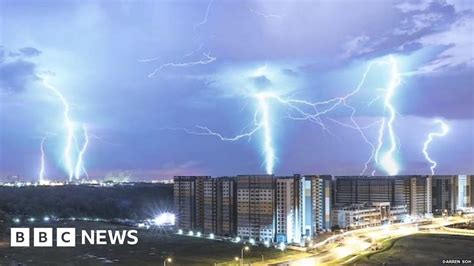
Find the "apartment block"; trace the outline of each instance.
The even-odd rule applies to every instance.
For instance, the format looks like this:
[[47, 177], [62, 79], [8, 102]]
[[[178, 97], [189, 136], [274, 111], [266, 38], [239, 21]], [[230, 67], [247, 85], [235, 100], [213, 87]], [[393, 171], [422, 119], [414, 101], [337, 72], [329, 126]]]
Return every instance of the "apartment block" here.
[[458, 176], [432, 176], [432, 209], [434, 214], [440, 214], [445, 212], [450, 213], [455, 212], [459, 204], [464, 206], [464, 203], [458, 201], [458, 193], [463, 191], [463, 183], [459, 188], [459, 192], [458, 190], [458, 186], [463, 179], [462, 176], [458, 181]]
[[176, 218], [176, 226], [181, 229], [188, 230], [204, 230], [204, 182], [211, 178], [208, 176], [174, 176], [174, 207]]
[[275, 191], [275, 180], [273, 175], [240, 175], [236, 177], [237, 193], [237, 235], [245, 239], [254, 239], [257, 241], [274, 241], [275, 237], [275, 229], [276, 225], [275, 216], [275, 202], [276, 198]]
[[219, 178], [211, 178], [204, 181], [204, 233], [212, 233], [216, 235], [228, 236], [232, 236], [236, 235], [236, 212], [237, 208], [236, 201], [236, 190], [235, 181], [233, 178], [225, 177]]
[[419, 216], [432, 213], [432, 187], [431, 176], [337, 176], [334, 182], [334, 204], [337, 206], [346, 206], [354, 204], [359, 204], [377, 202], [389, 202], [392, 207], [397, 206], [406, 206], [409, 214], [415, 216]]
[[287, 177], [277, 177], [276, 180], [276, 241], [281, 242], [300, 243], [301, 241], [303, 223], [300, 209], [300, 205], [301, 177], [298, 175]]

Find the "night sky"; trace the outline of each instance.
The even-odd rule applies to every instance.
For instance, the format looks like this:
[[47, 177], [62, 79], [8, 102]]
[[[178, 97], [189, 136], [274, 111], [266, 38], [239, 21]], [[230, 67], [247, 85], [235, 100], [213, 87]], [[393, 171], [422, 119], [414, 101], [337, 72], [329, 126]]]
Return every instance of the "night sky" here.
[[[62, 178], [67, 176], [64, 153], [66, 131], [62, 105], [57, 96], [43, 84], [45, 80], [59, 90], [70, 104], [70, 117], [75, 123], [76, 145], [84, 142], [82, 126], [88, 128], [90, 143], [84, 155], [84, 166], [90, 177], [129, 176], [132, 181], [168, 178], [174, 175], [226, 175], [265, 173], [264, 130], [259, 129], [249, 138], [225, 142], [201, 127], [230, 138], [255, 128], [253, 118], [260, 105], [254, 96], [259, 92], [273, 93], [283, 98], [319, 102], [347, 95], [357, 87], [370, 62], [391, 58], [397, 61], [401, 79], [391, 100], [396, 112], [393, 128], [397, 144], [395, 157], [400, 167], [399, 174], [430, 174], [430, 164], [421, 151], [429, 133], [441, 130], [434, 119], [442, 119], [451, 128], [446, 136], [434, 138], [429, 147], [430, 157], [437, 162], [436, 174], [474, 174], [474, 4], [470, 0], [422, 1], [256, 1], [26, 1], [0, 0], [0, 178], [16, 174], [36, 180], [40, 166], [40, 142], [47, 135], [44, 145], [46, 178]], [[273, 148], [276, 157], [273, 173], [283, 175], [297, 173], [308, 174], [359, 175], [373, 152], [368, 142], [377, 146], [380, 122], [389, 115], [384, 101], [391, 76], [389, 66], [379, 65], [370, 70], [358, 93], [348, 99], [347, 106], [339, 106], [312, 121], [295, 118], [295, 110], [273, 99], [267, 100]], [[373, 158], [364, 174], [385, 174]], [[351, 113], [369, 142], [352, 126]], [[304, 112], [315, 112], [305, 105]]]

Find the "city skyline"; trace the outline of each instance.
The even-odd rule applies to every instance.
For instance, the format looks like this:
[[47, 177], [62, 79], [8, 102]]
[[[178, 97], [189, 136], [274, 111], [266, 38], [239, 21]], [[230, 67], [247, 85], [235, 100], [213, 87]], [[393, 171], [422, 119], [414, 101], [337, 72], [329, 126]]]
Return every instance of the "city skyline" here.
[[145, 1], [134, 5], [126, 2], [100, 3], [1, 1], [0, 72], [0, 176], [19, 175], [37, 181], [43, 168], [45, 178], [102, 178], [108, 176], [129, 177], [133, 180], [148, 180], [183, 175], [234, 175], [240, 173], [273, 173], [285, 175], [297, 172], [339, 175], [470, 174], [474, 172], [474, 109], [472, 32], [474, 9], [467, 1], [392, 1], [381, 3], [366, 2], [354, 3], [317, 3], [197, 1], [193, 4]]

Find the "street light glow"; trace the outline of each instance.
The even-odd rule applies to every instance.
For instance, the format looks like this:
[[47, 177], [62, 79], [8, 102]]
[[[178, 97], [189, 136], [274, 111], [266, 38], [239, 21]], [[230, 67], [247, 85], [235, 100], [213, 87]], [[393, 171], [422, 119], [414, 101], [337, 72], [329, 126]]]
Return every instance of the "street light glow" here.
[[154, 225], [159, 226], [170, 225], [174, 225], [175, 223], [175, 216], [173, 213], [165, 212], [164, 212], [155, 217], [153, 220]]

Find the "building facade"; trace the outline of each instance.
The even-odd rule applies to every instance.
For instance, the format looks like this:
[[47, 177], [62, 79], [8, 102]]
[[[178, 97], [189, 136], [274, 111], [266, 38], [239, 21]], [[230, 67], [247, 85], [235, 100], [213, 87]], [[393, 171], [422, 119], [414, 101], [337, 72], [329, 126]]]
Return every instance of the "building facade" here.
[[301, 177], [298, 175], [288, 177], [277, 177], [276, 182], [276, 241], [281, 242], [300, 243], [301, 241], [303, 223], [302, 220], [301, 203], [300, 205]]
[[378, 226], [395, 222], [402, 222], [407, 215], [407, 210], [405, 206], [398, 206], [392, 207], [389, 202], [373, 202], [369, 204], [353, 204], [349, 206], [336, 208], [332, 212], [332, 222], [335, 227], [346, 229], [356, 229], [375, 226]]
[[219, 178], [211, 178], [204, 181], [204, 233], [226, 236], [233, 236], [237, 234], [236, 227], [236, 212], [237, 208], [236, 201], [236, 187], [234, 178], [224, 177]]
[[[456, 211], [457, 205], [461, 202], [458, 202], [458, 176], [432, 176], [432, 208], [434, 214], [448, 213], [452, 213]], [[459, 192], [463, 191], [461, 189]]]
[[377, 202], [389, 202], [392, 207], [399, 206], [406, 206], [409, 215], [416, 216], [421, 216], [432, 213], [432, 187], [431, 176], [369, 176], [342, 176], [335, 178], [334, 185], [334, 200], [336, 206], [347, 206], [353, 204], [359, 204]]
[[244, 239], [253, 239], [257, 241], [274, 241], [275, 237], [275, 209], [276, 205], [275, 184], [275, 180], [273, 175], [240, 175], [236, 177], [237, 195], [237, 235]]
[[188, 230], [204, 230], [204, 182], [211, 178], [208, 176], [174, 176], [174, 209], [176, 217], [176, 226], [181, 229]]

